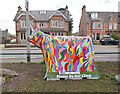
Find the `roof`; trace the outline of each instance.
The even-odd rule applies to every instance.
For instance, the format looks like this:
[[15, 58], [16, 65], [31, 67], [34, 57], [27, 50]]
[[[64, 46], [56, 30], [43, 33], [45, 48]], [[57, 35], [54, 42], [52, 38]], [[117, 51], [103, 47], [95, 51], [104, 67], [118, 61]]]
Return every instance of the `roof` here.
[[[58, 16], [63, 16], [65, 19], [65, 21], [70, 21], [70, 13], [69, 12], [67, 13], [66, 14], [65, 10], [32, 10], [34, 11], [29, 11], [29, 15], [31, 15], [35, 21], [49, 21], [50, 17], [55, 16], [53, 15]], [[19, 17], [22, 15], [26, 15], [26, 12], [24, 11], [20, 11], [22, 12], [17, 12], [15, 16], [14, 21], [19, 21]]]
[[1, 30], [0, 33], [0, 38], [5, 37], [9, 37], [8, 33], [4, 30]]
[[101, 12], [93, 11], [89, 12], [90, 11], [86, 12], [86, 18], [87, 22], [92, 22], [90, 21], [95, 20], [91, 18], [91, 14], [94, 13], [98, 13], [98, 16], [96, 20], [103, 20], [104, 22], [108, 22], [111, 16], [114, 14], [116, 18], [118, 21], [119, 22], [120, 22], [118, 16], [119, 13], [117, 12]]
[[6, 30], [0, 30], [0, 38], [5, 37], [15, 37], [15, 36], [11, 34], [6, 32]]

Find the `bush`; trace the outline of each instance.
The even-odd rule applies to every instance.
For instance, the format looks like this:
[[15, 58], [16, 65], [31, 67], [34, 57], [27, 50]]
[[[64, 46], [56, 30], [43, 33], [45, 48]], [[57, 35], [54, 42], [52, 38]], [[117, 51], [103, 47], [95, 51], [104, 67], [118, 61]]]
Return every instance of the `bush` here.
[[119, 36], [116, 34], [112, 33], [111, 36], [113, 38], [117, 40], [119, 40]]

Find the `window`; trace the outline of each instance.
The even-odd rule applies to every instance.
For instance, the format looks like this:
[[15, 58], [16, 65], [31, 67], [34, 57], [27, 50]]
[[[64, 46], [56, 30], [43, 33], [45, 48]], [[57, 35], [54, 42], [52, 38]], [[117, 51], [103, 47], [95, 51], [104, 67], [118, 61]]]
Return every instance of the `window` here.
[[54, 33], [52, 33], [52, 36], [54, 36]]
[[114, 23], [114, 29], [117, 29], [117, 23]]
[[26, 39], [26, 33], [24, 33], [24, 39]]
[[60, 37], [60, 33], [59, 31], [59, 35]]
[[48, 13], [44, 10], [41, 10], [40, 13], [41, 14], [45, 14]]
[[109, 29], [112, 29], [112, 23], [110, 21], [109, 25]]
[[42, 28], [46, 28], [46, 22], [39, 22], [39, 26]]
[[23, 34], [21, 32], [21, 40], [23, 40]]
[[52, 27], [54, 27], [54, 20], [52, 20]]
[[97, 40], [100, 40], [100, 33], [97, 33]]
[[61, 33], [61, 36], [63, 36], [63, 33]]
[[97, 18], [98, 17], [98, 13], [93, 12], [91, 15], [91, 18]]
[[97, 29], [100, 29], [101, 27], [101, 23], [99, 22], [97, 22]]
[[45, 29], [46, 27], [46, 22], [43, 23], [44, 27]]
[[93, 33], [93, 40], [95, 40], [95, 33]]
[[25, 26], [23, 27], [27, 27], [26, 22], [26, 20], [24, 20], [24, 24]]
[[21, 26], [23, 29], [24, 25], [24, 20], [21, 20]]
[[44, 26], [42, 22], [41, 25], [42, 28]]
[[58, 22], [58, 26], [60, 29], [60, 19]]
[[95, 29], [95, 22], [93, 22], [93, 29]]
[[55, 20], [55, 25], [57, 28], [57, 20]]
[[55, 28], [53, 27], [58, 28], [63, 28], [64, 24], [63, 26], [63, 21], [59, 20], [52, 20], [52, 27]]
[[63, 26], [63, 21], [61, 21], [61, 26], [63, 29], [64, 24]]

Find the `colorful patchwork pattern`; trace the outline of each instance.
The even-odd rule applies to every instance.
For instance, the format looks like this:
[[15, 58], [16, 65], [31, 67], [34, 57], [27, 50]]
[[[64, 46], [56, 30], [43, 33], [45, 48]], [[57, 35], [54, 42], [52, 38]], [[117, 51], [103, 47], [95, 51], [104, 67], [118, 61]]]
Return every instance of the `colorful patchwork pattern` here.
[[94, 53], [93, 44], [91, 38], [87, 36], [88, 37], [84, 37], [68, 36], [52, 36], [45, 34], [39, 30], [34, 30], [32, 34], [28, 39], [28, 41], [33, 43], [34, 44], [39, 48], [41, 48], [45, 62], [47, 70], [47, 72], [74, 72], [82, 72], [93, 71], [95, 70], [94, 59]]

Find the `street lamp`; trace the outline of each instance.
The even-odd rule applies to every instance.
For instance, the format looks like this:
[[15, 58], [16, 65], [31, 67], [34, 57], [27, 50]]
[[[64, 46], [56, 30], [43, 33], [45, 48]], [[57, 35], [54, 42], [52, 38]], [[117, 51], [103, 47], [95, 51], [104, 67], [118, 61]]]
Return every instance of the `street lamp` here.
[[27, 39], [30, 35], [29, 20], [29, 4], [28, 0], [25, 0], [25, 4], [26, 12], [26, 27], [27, 25], [26, 32], [26, 36], [27, 48], [27, 62], [28, 64], [31, 60], [30, 59], [30, 44], [27, 40]]

